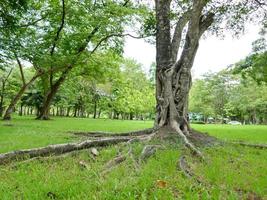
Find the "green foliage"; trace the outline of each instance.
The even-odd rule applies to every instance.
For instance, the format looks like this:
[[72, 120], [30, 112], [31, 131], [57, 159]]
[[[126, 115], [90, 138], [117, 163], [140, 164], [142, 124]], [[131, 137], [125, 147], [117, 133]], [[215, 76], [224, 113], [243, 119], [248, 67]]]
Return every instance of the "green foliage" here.
[[259, 84], [264, 82], [267, 83], [267, 51], [266, 51], [262, 53], [256, 53], [249, 56], [244, 60], [237, 64], [236, 68], [234, 69], [235, 71], [235, 73], [241, 73], [241, 75], [245, 78], [250, 77], [252, 78]]
[[[196, 113], [202, 113], [205, 119], [210, 116], [217, 118], [223, 118], [227, 117], [233, 119], [239, 120], [246, 123], [267, 123], [266, 119], [267, 107], [266, 85], [264, 82], [259, 85], [255, 80], [253, 76], [253, 72], [241, 71], [245, 73], [249, 76], [247, 77], [241, 76], [236, 73], [237, 67], [232, 69], [224, 70], [218, 73], [210, 74], [206, 74], [203, 79], [197, 80], [194, 81], [192, 89], [190, 93], [190, 111]], [[255, 66], [256, 61], [251, 59], [251, 64]]]
[[154, 107], [155, 103], [154, 96], [154, 91], [153, 87], [141, 68], [141, 65], [136, 63], [136, 61], [130, 60], [125, 60], [123, 64], [121, 73], [118, 76], [118, 78], [112, 81], [112, 102], [112, 106], [118, 113], [139, 114], [143, 114], [154, 113]]

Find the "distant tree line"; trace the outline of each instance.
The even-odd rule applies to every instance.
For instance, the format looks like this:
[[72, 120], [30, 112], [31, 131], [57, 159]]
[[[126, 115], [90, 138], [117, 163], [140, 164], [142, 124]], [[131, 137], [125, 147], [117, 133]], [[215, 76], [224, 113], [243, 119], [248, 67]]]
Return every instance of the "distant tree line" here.
[[[77, 117], [86, 118], [84, 117], [100, 118], [123, 119], [152, 119], [154, 116], [154, 107], [155, 103], [154, 96], [154, 86], [150, 79], [143, 71], [141, 65], [130, 59], [123, 59], [111, 53], [110, 54], [102, 55], [97, 58], [97, 62], [95, 62], [89, 66], [84, 67], [82, 71], [76, 70], [71, 73], [53, 99], [49, 111], [49, 115], [54, 116]], [[39, 115], [44, 101], [44, 93], [41, 79], [39, 79], [27, 89], [16, 106], [14, 111], [19, 115]], [[1, 110], [1, 116], [16, 94], [16, 91], [19, 90], [20, 84], [19, 70], [15, 66], [5, 70], [1, 70], [2, 89], [1, 90], [1, 102], [0, 106]], [[96, 67], [100, 62], [102, 66], [92, 74], [93, 70], [87, 69]], [[32, 69], [28, 68], [25, 72], [26, 78], [32, 74]]]
[[253, 43], [253, 52], [244, 59], [228, 68], [217, 73], [208, 73], [204, 75], [202, 79], [195, 80], [190, 94], [190, 111], [194, 113], [200, 113], [203, 117], [202, 121], [207, 122], [209, 117], [213, 118], [218, 122], [223, 122], [224, 117], [233, 120], [237, 120], [243, 123], [248, 124], [252, 123], [255, 124], [267, 124], [267, 62], [266, 39], [261, 38]]

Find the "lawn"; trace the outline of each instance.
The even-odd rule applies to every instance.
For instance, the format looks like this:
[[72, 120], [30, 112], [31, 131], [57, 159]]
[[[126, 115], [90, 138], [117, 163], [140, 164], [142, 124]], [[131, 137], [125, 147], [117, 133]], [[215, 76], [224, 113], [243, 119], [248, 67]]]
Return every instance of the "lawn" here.
[[[101, 199], [223, 199], [267, 199], [267, 151], [253, 148], [234, 145], [217, 146], [201, 149], [206, 158], [204, 163], [188, 156], [190, 165], [196, 176], [201, 182], [185, 177], [181, 171], [177, 169], [177, 161], [183, 150], [178, 144], [166, 142], [162, 144], [168, 148], [159, 151], [145, 162], [140, 163], [138, 168], [134, 168], [134, 160], [127, 157], [126, 161], [115, 167], [109, 173], [103, 173], [106, 163], [117, 155], [119, 148], [127, 152], [128, 148], [121, 144], [99, 150], [100, 154], [95, 160], [90, 156], [89, 149], [69, 154], [63, 157], [52, 157], [48, 159], [41, 159], [28, 162], [21, 162], [0, 166], [0, 199]], [[50, 144], [82, 140], [78, 137], [74, 137], [71, 131], [85, 131], [92, 130], [118, 132], [141, 129], [151, 127], [153, 123], [149, 121], [122, 121], [83, 119], [59, 118], [49, 121], [37, 121], [30, 118], [17, 118], [12, 122], [12, 126], [7, 126], [4, 121], [0, 127], [0, 152], [5, 152], [13, 150], [43, 146]], [[253, 143], [267, 143], [267, 126], [239, 126], [217, 125], [192, 125], [196, 129], [208, 133], [224, 140], [235, 141], [243, 141]], [[138, 159], [139, 155], [145, 144], [139, 143], [132, 144], [134, 158]], [[81, 167], [80, 162], [85, 163], [86, 167]], [[160, 182], [166, 183], [163, 187], [158, 184]], [[162, 143], [159, 141], [152, 141], [152, 143]]]

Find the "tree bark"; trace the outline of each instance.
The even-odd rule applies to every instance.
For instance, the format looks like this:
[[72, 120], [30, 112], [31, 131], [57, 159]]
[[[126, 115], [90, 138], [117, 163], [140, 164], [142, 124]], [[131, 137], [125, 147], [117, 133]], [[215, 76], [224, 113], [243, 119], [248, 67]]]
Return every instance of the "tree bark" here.
[[[184, 141], [186, 145], [195, 153], [199, 154], [196, 148], [188, 141], [187, 137], [189, 134], [190, 127], [187, 119], [188, 113], [188, 98], [191, 85], [191, 70], [198, 47], [200, 37], [207, 29], [213, 21], [213, 14], [202, 15], [202, 11], [207, 2], [204, 0], [195, 0], [193, 3], [192, 9], [184, 13], [177, 23], [173, 36], [171, 36], [170, 23], [170, 8], [171, 0], [155, 0], [156, 4], [156, 19], [157, 23], [156, 46], [156, 97], [157, 103], [156, 110], [155, 127], [164, 130], [158, 132], [163, 135], [169, 134], [165, 132], [173, 132], [179, 135]], [[179, 60], [176, 61], [178, 52], [180, 45], [183, 30], [188, 21], [188, 26], [184, 45]]]
[[72, 69], [72, 65], [70, 65], [63, 71], [60, 77], [52, 86], [46, 95], [44, 99], [43, 105], [41, 109], [40, 108], [40, 113], [37, 118], [38, 119], [44, 120], [48, 120], [49, 118], [49, 112], [52, 101], [56, 94], [58, 90], [61, 85], [65, 80], [67, 76], [71, 70]]
[[0, 117], [2, 117], [4, 109], [4, 96], [5, 84], [6, 83], [2, 82], [2, 85], [0, 99]]
[[41, 74], [41, 73], [42, 72], [38, 73], [34, 76], [33, 76], [31, 80], [22, 86], [16, 95], [11, 101], [11, 102], [8, 107], [3, 118], [3, 120], [11, 120], [11, 114], [13, 111], [17, 103], [21, 98], [21, 97], [27, 89]]
[[94, 111], [93, 118], [96, 119], [97, 111], [97, 101], [95, 99], [94, 104]]

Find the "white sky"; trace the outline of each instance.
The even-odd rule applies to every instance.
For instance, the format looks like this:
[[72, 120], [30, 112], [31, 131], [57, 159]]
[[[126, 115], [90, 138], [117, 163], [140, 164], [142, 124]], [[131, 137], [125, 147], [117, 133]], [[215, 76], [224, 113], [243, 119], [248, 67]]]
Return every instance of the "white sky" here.
[[[215, 36], [210, 36], [204, 39], [201, 39], [200, 44], [195, 60], [192, 71], [194, 79], [200, 76], [209, 71], [214, 72], [220, 71], [222, 69], [243, 59], [251, 52], [252, 48], [252, 42], [259, 38], [258, 31], [259, 33], [259, 28], [253, 25], [249, 25], [246, 30], [245, 33], [238, 38], [233, 38], [231, 34], [226, 34], [224, 38], [220, 39]], [[155, 47], [152, 45], [147, 43], [143, 40], [139, 39], [127, 38], [126, 40], [125, 51], [124, 55], [129, 58], [133, 58], [143, 65], [145, 71], [148, 72], [150, 67], [151, 63], [155, 61]]]

